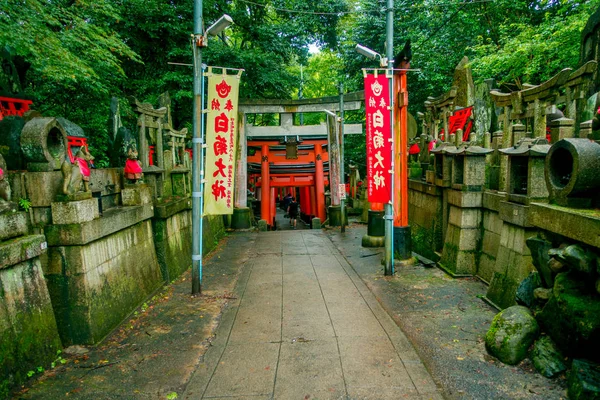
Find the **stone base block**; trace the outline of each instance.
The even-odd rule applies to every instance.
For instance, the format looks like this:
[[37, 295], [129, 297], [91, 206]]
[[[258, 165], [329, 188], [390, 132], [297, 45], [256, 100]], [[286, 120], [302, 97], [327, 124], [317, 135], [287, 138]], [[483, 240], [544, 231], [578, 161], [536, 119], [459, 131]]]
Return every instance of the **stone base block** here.
[[262, 232], [264, 232], [268, 231], [268, 225], [266, 220], [262, 219], [258, 221], [258, 230]]
[[466, 277], [470, 277], [474, 275], [476, 271], [476, 261], [475, 254], [472, 252], [461, 251], [452, 249], [448, 251], [445, 245], [440, 261], [438, 263], [438, 267], [443, 270], [451, 276], [455, 278]]
[[509, 202], [500, 202], [499, 213], [500, 218], [504, 221], [522, 227], [532, 227], [530, 212], [530, 207], [525, 205]]
[[478, 228], [481, 224], [482, 218], [482, 214], [480, 209], [476, 208], [462, 208], [454, 206], [450, 206], [449, 223], [457, 226], [463, 228]]
[[123, 206], [135, 206], [153, 203], [152, 190], [148, 185], [142, 184], [135, 184], [133, 185], [127, 185], [122, 189], [121, 194], [122, 202]]
[[401, 227], [397, 227], [393, 226], [393, 244], [394, 258], [397, 260], [408, 260], [412, 258], [411, 226]]
[[58, 194], [55, 199], [59, 202], [69, 202], [85, 200], [92, 198], [93, 196], [91, 191], [87, 191], [89, 192], [79, 192], [72, 194]]
[[447, 191], [448, 197], [448, 203], [455, 206], [463, 208], [477, 208], [482, 207], [483, 203], [483, 192], [479, 191], [461, 191], [452, 189]]
[[334, 227], [341, 226], [342, 224], [342, 219], [341, 206], [331, 206], [328, 208], [329, 220], [329, 226]]
[[0, 241], [6, 240], [14, 237], [23, 236], [28, 233], [28, 223], [27, 214], [23, 212], [18, 212], [14, 213], [0, 214]]
[[243, 208], [234, 208], [232, 218], [231, 224], [231, 228], [236, 229], [248, 229], [252, 227], [251, 221], [251, 217], [250, 208], [245, 207]]
[[7, 268], [18, 263], [23, 262], [33, 257], [37, 257], [45, 251], [47, 247], [46, 239], [44, 235], [29, 235], [11, 239], [0, 244], [0, 269]]
[[384, 247], [385, 245], [385, 236], [371, 236], [367, 234], [363, 236], [362, 241], [362, 247]]
[[311, 225], [312, 229], [321, 229], [321, 222], [320, 218], [316, 217], [311, 220]]
[[192, 219], [190, 210], [185, 210], [165, 218], [158, 218], [155, 216], [152, 220], [152, 225], [154, 236], [154, 244], [158, 261], [164, 281], [168, 283], [178, 277], [190, 267], [192, 263], [191, 257], [192, 253]]
[[516, 304], [516, 291], [521, 281], [525, 279], [534, 268], [530, 250], [526, 244], [526, 239], [536, 235], [536, 230], [522, 228], [511, 224], [505, 223], [503, 227], [495, 263], [494, 270], [486, 296], [489, 301], [501, 309], [509, 307]]
[[52, 220], [54, 225], [73, 224], [78, 224], [91, 221], [95, 219], [99, 218], [98, 200], [91, 198], [86, 200], [63, 202], [54, 202], [51, 204]]
[[368, 210], [368, 222], [367, 235], [375, 237], [385, 237], [385, 232], [384, 211], [378, 211]]
[[492, 279], [485, 297], [485, 301], [501, 310], [516, 305], [516, 292], [520, 283], [505, 274], [494, 272]]

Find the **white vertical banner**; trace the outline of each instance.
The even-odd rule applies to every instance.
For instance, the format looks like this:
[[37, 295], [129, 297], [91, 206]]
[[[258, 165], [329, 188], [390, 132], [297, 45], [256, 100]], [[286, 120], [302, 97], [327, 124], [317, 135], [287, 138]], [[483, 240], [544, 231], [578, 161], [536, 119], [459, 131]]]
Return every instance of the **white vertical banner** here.
[[206, 135], [206, 157], [204, 197], [204, 215], [215, 215], [232, 214], [234, 206], [234, 193], [235, 161], [237, 137], [238, 98], [241, 70], [235, 75], [227, 75], [227, 70], [223, 69], [222, 74], [214, 74], [211, 70], [216, 67], [208, 67], [208, 105]]

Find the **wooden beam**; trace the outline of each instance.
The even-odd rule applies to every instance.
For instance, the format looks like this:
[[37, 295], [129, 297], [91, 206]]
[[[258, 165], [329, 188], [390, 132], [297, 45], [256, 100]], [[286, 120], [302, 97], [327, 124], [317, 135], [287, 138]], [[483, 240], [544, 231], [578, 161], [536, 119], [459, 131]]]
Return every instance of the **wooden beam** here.
[[[337, 103], [307, 104], [292, 105], [290, 104], [285, 105], [283, 104], [248, 104], [239, 106], [240, 112], [247, 114], [285, 113], [311, 113], [324, 112], [322, 110], [339, 111], [339, 102]], [[352, 101], [344, 104], [344, 111], [359, 110], [362, 105], [362, 101]]]
[[[303, 137], [310, 136], [323, 136], [327, 135], [327, 128], [325, 124], [313, 125], [297, 126], [293, 125], [281, 126], [247, 126], [247, 136], [255, 138], [260, 137], [287, 136], [299, 136]], [[357, 134], [363, 134], [363, 128], [362, 124], [344, 124], [344, 135]]]

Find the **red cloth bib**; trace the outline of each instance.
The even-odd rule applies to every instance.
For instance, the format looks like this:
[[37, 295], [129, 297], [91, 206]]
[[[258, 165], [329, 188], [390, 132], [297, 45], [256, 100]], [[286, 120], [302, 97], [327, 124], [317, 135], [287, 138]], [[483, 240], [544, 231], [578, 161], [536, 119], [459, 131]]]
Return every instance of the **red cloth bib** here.
[[142, 173], [142, 169], [139, 162], [137, 160], [127, 159], [126, 162], [124, 170], [125, 173], [129, 173], [133, 174]]
[[85, 177], [89, 177], [90, 175], [90, 169], [87, 161], [81, 158], [77, 157], [75, 159], [77, 162], [78, 163], [81, 174]]

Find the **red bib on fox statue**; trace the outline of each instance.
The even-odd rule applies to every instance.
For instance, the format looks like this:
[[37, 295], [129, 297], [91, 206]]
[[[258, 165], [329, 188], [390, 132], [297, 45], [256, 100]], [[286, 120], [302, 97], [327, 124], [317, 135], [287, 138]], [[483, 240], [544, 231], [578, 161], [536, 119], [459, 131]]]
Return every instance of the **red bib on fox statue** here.
[[131, 184], [132, 183], [136, 183], [141, 177], [143, 172], [140, 161], [138, 159], [138, 154], [136, 146], [130, 145], [128, 148], [127, 159], [125, 165], [124, 172], [125, 178], [129, 180]]
[[79, 167], [80, 171], [82, 175], [82, 179], [85, 181], [89, 181], [90, 179], [90, 168], [88, 164], [87, 160], [84, 159], [79, 157], [75, 157], [75, 161], [76, 161]]

